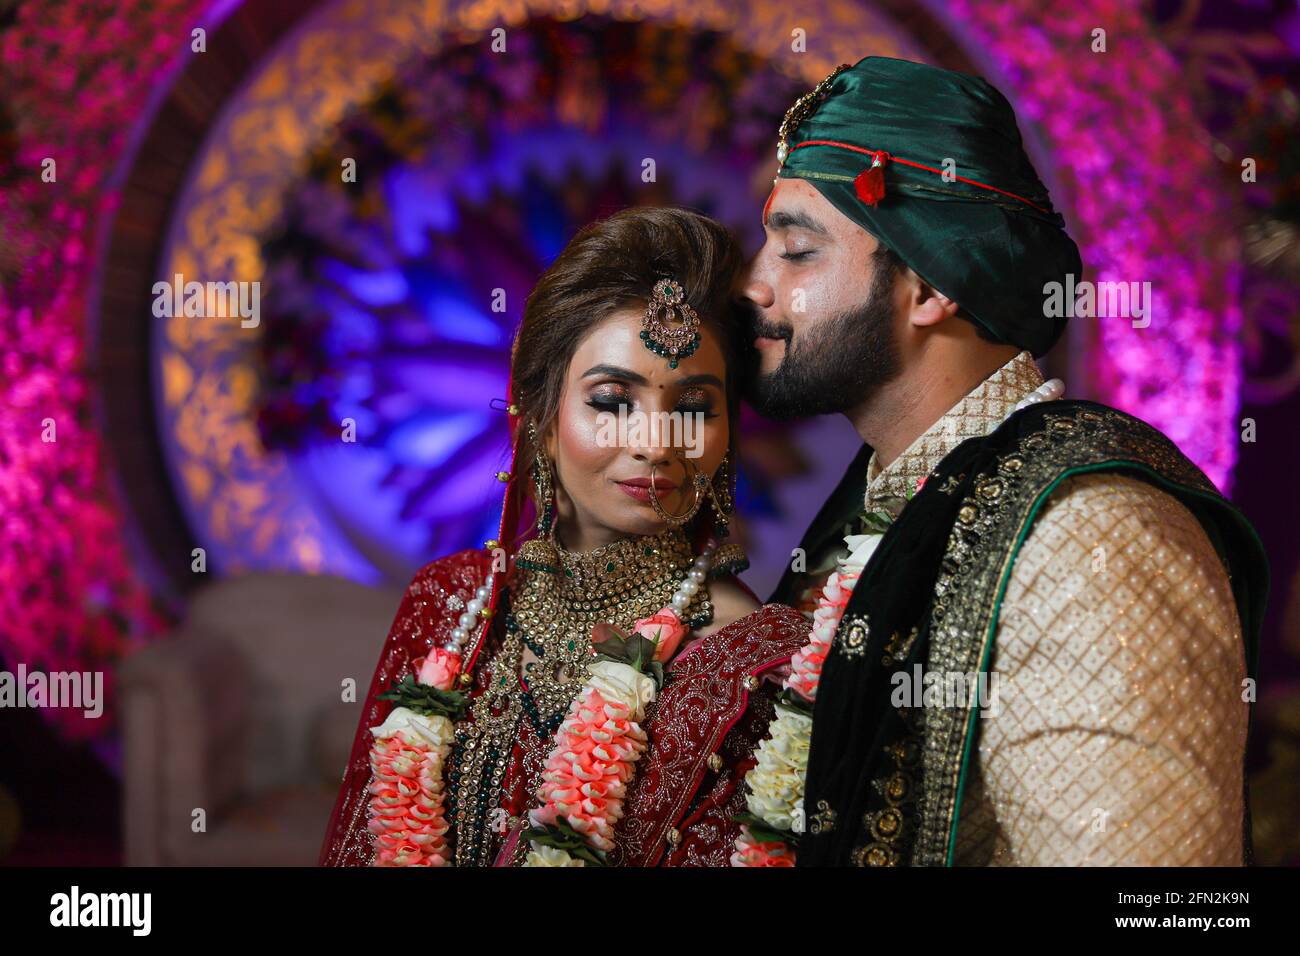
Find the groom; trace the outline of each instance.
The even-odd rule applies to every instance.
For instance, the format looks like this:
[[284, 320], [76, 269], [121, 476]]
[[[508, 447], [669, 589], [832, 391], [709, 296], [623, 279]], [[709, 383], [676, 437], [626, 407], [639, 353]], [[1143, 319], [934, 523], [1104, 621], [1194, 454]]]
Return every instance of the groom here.
[[1022, 146], [1013, 111], [1003, 96], [982, 79], [901, 60], [873, 57], [839, 69], [793, 106], [780, 129], [778, 176], [763, 212], [766, 238], [744, 284], [757, 354], [749, 401], [770, 418], [844, 413], [865, 443], [806, 535], [773, 600], [809, 608], [844, 549], [845, 533], [888, 526], [840, 618], [815, 698], [798, 865], [1240, 865], [1249, 859], [1249, 821], [1243, 762], [1253, 691], [1255, 645], [1267, 590], [1266, 560], [1252, 527], [1168, 439], [1136, 418], [1096, 403], [1060, 399], [1059, 382], [1045, 384], [1034, 362], [1059, 339], [1065, 322], [1043, 308], [1047, 284], [1081, 278], [1080, 256]]

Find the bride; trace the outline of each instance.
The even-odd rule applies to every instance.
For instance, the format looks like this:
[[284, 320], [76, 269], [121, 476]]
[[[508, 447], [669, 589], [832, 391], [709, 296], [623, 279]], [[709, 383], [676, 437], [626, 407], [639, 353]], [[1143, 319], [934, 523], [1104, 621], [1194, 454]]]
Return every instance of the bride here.
[[[733, 493], [741, 341], [727, 302], [741, 254], [726, 229], [704, 216], [678, 208], [635, 208], [590, 225], [577, 235], [544, 274], [528, 300], [513, 348], [508, 407], [513, 445], [499, 540], [436, 560], [419, 571], [406, 592], [376, 668], [321, 855], [321, 865], [727, 865], [746, 809], [745, 773], [771, 720], [781, 677], [808, 636], [807, 620], [789, 607], [760, 604], [734, 576], [748, 565], [741, 550], [725, 540]], [[648, 420], [702, 425], [694, 429], [649, 428]]]

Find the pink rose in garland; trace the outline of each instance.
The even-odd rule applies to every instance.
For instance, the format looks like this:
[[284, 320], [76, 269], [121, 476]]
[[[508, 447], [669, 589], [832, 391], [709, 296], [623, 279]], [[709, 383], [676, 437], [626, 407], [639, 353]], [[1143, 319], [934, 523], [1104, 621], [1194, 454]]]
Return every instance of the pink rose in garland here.
[[813, 623], [808, 644], [793, 656], [791, 663], [791, 674], [785, 684], [809, 702], [814, 702], [821, 671], [835, 634], [839, 621], [842, 617], [858, 575], [854, 572], [832, 573], [826, 585], [813, 617]]
[[460, 655], [441, 648], [434, 648], [426, 658], [416, 662], [417, 676], [418, 682], [446, 691], [452, 690], [459, 675], [462, 661]]
[[536, 796], [540, 805], [529, 811], [530, 828], [522, 835], [531, 844], [524, 866], [604, 866], [606, 853], [614, 846], [614, 828], [623, 815], [624, 798], [635, 773], [635, 765], [649, 744], [641, 723], [663, 680], [663, 661], [670, 657], [687, 631], [675, 614], [666, 608], [654, 616], [636, 621], [631, 633], [625, 635], [608, 623], [597, 624], [592, 635], [594, 656], [584, 685], [556, 734]]
[[803, 829], [803, 801], [813, 710], [822, 669], [854, 589], [893, 519], [889, 512], [864, 515], [867, 533], [845, 536], [848, 551], [827, 580], [813, 616], [808, 642], [791, 659], [791, 674], [785, 679], [768, 738], [759, 744], [755, 765], [745, 774], [747, 812], [733, 816], [742, 826], [729, 862], [734, 866], [793, 866], [799, 835]]
[[646, 748], [646, 734], [632, 718], [632, 708], [624, 701], [606, 698], [594, 685], [571, 706], [569, 714], [557, 734], [555, 745], [543, 771], [543, 782], [537, 794], [543, 806], [529, 812], [530, 823], [537, 828], [566, 823], [598, 851], [606, 852], [613, 847], [614, 826], [622, 816], [626, 786], [633, 777], [635, 763]]
[[750, 832], [749, 828], [744, 828], [735, 843], [736, 849], [730, 857], [731, 866], [740, 867], [794, 867], [795, 862], [794, 854], [783, 840], [760, 841]]
[[422, 733], [399, 731], [380, 736], [379, 728], [370, 753], [372, 772], [369, 830], [375, 837], [376, 849], [375, 866], [442, 866], [448, 862], [449, 854], [445, 836], [448, 830], [443, 804], [442, 764], [447, 747], [426, 741]]
[[655, 647], [654, 660], [661, 662], [666, 662], [671, 659], [677, 648], [688, 631], [685, 625], [671, 608], [666, 607], [650, 617], [638, 620], [634, 627], [634, 633], [654, 643]]

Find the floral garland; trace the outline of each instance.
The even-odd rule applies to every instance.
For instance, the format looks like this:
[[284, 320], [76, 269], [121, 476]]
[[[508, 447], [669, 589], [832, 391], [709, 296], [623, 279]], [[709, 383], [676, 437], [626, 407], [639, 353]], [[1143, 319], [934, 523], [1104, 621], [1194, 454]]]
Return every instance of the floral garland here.
[[536, 867], [605, 865], [605, 855], [613, 846], [614, 828], [623, 815], [624, 797], [649, 740], [640, 725], [663, 680], [663, 663], [670, 659], [688, 630], [670, 606], [652, 616], [637, 621], [631, 635], [625, 636], [609, 625], [599, 626], [593, 636], [595, 658], [584, 686], [572, 703], [545, 764], [537, 797], [541, 805], [529, 811], [530, 828], [522, 835], [531, 845], [523, 866]]
[[[522, 835], [531, 842], [525, 866], [600, 866], [613, 845], [613, 829], [623, 814], [623, 799], [648, 739], [640, 724], [663, 679], [663, 663], [671, 658], [688, 630], [671, 606], [636, 622], [630, 636], [604, 624], [593, 635], [593, 658], [588, 677], [556, 735], [537, 794], [540, 805], [529, 812], [530, 829]], [[372, 728], [369, 828], [377, 843], [374, 866], [446, 866], [451, 860], [445, 804], [444, 766], [454, 743], [454, 723], [465, 716], [469, 699], [454, 689], [463, 664], [460, 655], [437, 647], [428, 656], [415, 662], [415, 672], [378, 697], [398, 704], [380, 726]]]
[[407, 677], [378, 699], [399, 702], [381, 725], [370, 729], [375, 738], [370, 749], [371, 778], [368, 829], [374, 835], [377, 848], [373, 866], [444, 866], [450, 864], [451, 852], [445, 838], [449, 828], [445, 812], [444, 766], [454, 740], [454, 721], [463, 717], [468, 703], [464, 694], [452, 690], [461, 669], [461, 656], [436, 647], [428, 656], [415, 662], [416, 677]]
[[790, 674], [784, 679], [769, 737], [758, 746], [755, 765], [745, 775], [747, 813], [736, 815], [742, 826], [729, 862], [735, 867], [794, 867], [798, 836], [803, 829], [803, 803], [812, 723], [812, 713], [822, 668], [854, 587], [894, 517], [887, 512], [872, 512], [864, 515], [866, 532], [844, 537], [849, 554], [840, 560], [824, 586], [815, 612], [808, 642], [792, 657]]

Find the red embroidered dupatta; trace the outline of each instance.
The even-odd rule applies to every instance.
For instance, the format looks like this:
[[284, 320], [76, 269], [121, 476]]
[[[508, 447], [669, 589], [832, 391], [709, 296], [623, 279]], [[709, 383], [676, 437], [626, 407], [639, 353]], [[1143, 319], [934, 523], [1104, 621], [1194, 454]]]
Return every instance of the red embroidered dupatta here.
[[[809, 624], [801, 614], [782, 605], [767, 605], [683, 650], [667, 666], [668, 679], [643, 723], [651, 744], [639, 762], [608, 861], [614, 865], [727, 865], [739, 827], [730, 817], [744, 809], [743, 775], [753, 763], [753, 751], [766, 734], [778, 685], [761, 677], [784, 664], [806, 642]], [[372, 679], [319, 860], [324, 866], [366, 866], [373, 855], [372, 837], [366, 828], [372, 728], [382, 723], [393, 704], [375, 699], [432, 647], [446, 640], [464, 605], [486, 578], [492, 558], [487, 551], [464, 551], [430, 563], [418, 573], [405, 594]], [[543, 760], [550, 742], [537, 739], [526, 719], [503, 787], [511, 814], [522, 815], [533, 804], [525, 786], [525, 762]], [[481, 690], [477, 679], [471, 693]]]

